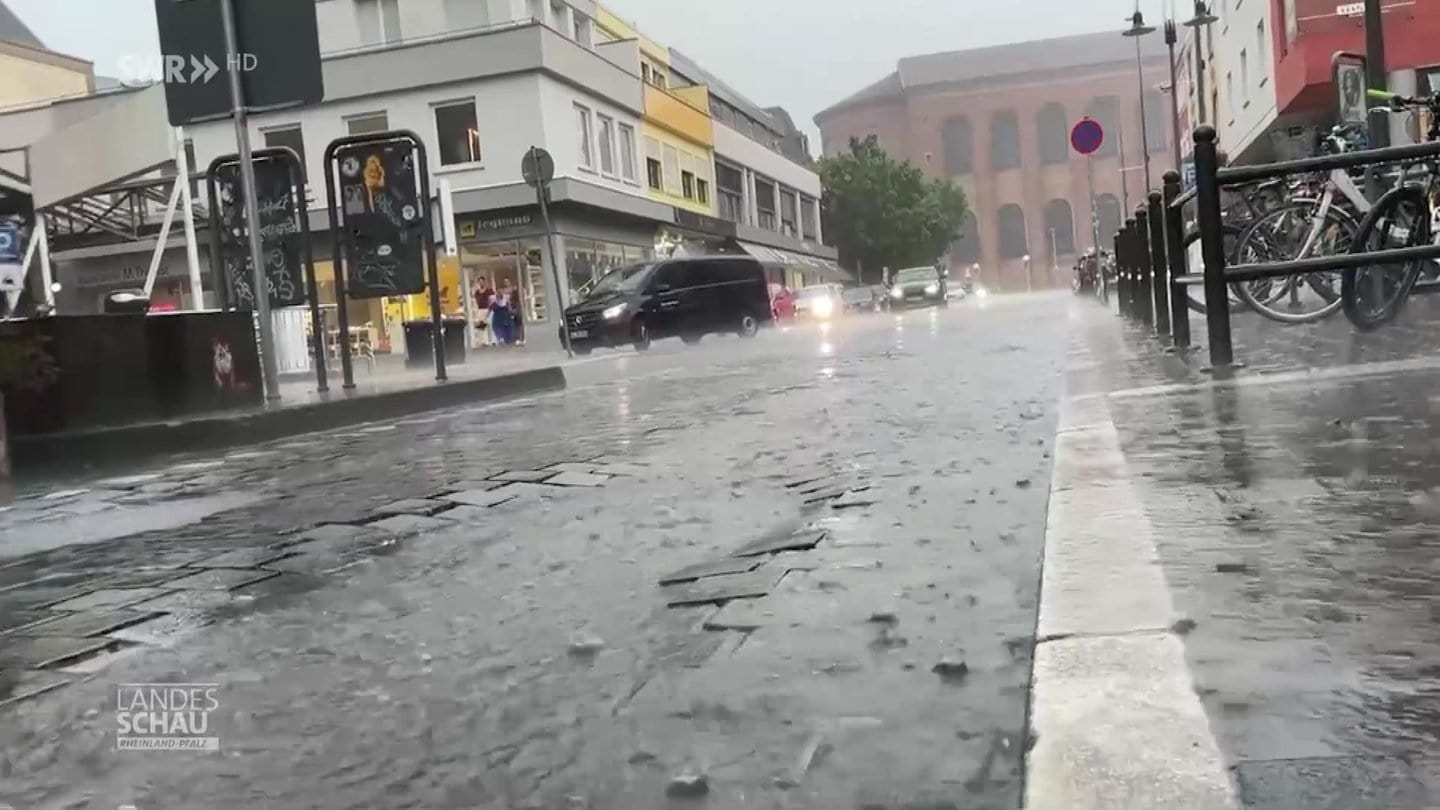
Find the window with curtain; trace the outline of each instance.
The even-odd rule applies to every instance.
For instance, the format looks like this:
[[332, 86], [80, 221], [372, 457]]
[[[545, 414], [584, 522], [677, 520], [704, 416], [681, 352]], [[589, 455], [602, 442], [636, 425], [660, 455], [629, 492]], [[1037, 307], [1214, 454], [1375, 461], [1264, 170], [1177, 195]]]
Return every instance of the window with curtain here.
[[744, 221], [744, 188], [742, 171], [727, 164], [716, 162], [716, 178], [718, 211], [720, 218], [737, 223]]
[[579, 165], [584, 168], [594, 168], [593, 143], [593, 124], [591, 110], [577, 103], [574, 108], [577, 116], [577, 134], [579, 150]]
[[475, 102], [471, 100], [435, 106], [434, 114], [439, 147], [440, 164], [445, 166], [480, 162], [481, 154]]

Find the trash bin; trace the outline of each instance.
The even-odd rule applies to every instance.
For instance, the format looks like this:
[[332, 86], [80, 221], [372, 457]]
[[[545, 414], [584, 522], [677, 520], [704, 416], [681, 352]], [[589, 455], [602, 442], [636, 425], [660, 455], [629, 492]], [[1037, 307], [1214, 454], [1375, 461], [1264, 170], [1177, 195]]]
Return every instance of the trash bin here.
[[[406, 350], [406, 358], [405, 362], [407, 367], [423, 367], [433, 365], [434, 360], [432, 336], [434, 323], [430, 320], [413, 320], [403, 322]], [[447, 366], [465, 362], [465, 331], [466, 323], [464, 319], [443, 319], [442, 324], [442, 338]]]

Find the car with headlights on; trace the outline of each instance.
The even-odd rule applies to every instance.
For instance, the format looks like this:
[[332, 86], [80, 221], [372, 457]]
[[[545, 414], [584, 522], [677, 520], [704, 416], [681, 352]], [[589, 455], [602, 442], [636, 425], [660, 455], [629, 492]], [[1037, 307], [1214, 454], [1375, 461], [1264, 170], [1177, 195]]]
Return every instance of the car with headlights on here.
[[886, 294], [883, 287], [873, 286], [858, 286], [845, 289], [842, 294], [845, 311], [849, 313], [870, 313], [883, 311], [886, 305]]
[[845, 308], [842, 286], [837, 284], [822, 284], [804, 287], [798, 290], [795, 299], [795, 314], [797, 318], [811, 318], [819, 320], [826, 320], [842, 315]]
[[617, 268], [597, 281], [584, 300], [565, 309], [561, 340], [568, 336], [573, 351], [584, 356], [596, 348], [629, 344], [642, 351], [649, 348], [653, 340], [678, 335], [685, 343], [696, 344], [707, 334], [734, 333], [746, 338], [755, 336], [761, 326], [773, 322], [772, 306], [763, 267], [750, 256], [716, 255], [647, 262]]
[[902, 269], [892, 276], [889, 295], [892, 308], [929, 305], [947, 306], [947, 279], [942, 271], [932, 266]]

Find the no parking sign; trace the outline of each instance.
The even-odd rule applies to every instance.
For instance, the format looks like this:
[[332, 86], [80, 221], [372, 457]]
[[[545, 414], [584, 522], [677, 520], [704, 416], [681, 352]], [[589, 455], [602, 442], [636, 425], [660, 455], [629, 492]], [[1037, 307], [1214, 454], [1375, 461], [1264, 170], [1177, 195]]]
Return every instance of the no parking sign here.
[[1103, 128], [1099, 122], [1088, 117], [1082, 119], [1073, 126], [1070, 135], [1070, 142], [1075, 151], [1082, 155], [1089, 155], [1100, 149], [1104, 141], [1104, 133]]

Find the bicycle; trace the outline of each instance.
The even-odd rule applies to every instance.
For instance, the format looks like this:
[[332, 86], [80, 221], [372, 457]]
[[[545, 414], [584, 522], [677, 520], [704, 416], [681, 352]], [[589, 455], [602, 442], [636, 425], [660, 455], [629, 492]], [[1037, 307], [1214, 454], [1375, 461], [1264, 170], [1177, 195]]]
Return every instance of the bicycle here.
[[[1360, 224], [1351, 245], [1352, 254], [1435, 244], [1437, 205], [1437, 177], [1440, 173], [1440, 157], [1425, 161], [1425, 178], [1421, 181], [1407, 180], [1408, 167], [1402, 167], [1395, 185], [1377, 200]], [[1440, 273], [1440, 267], [1432, 260], [1411, 260], [1398, 267], [1388, 264], [1346, 269], [1341, 274], [1341, 301], [1346, 317], [1359, 331], [1371, 331], [1397, 318], [1423, 272], [1432, 277]], [[1370, 98], [1385, 101], [1387, 111], [1395, 112], [1426, 110], [1430, 115], [1426, 142], [1440, 141], [1440, 95], [1406, 97], [1370, 89], [1367, 94]]]

